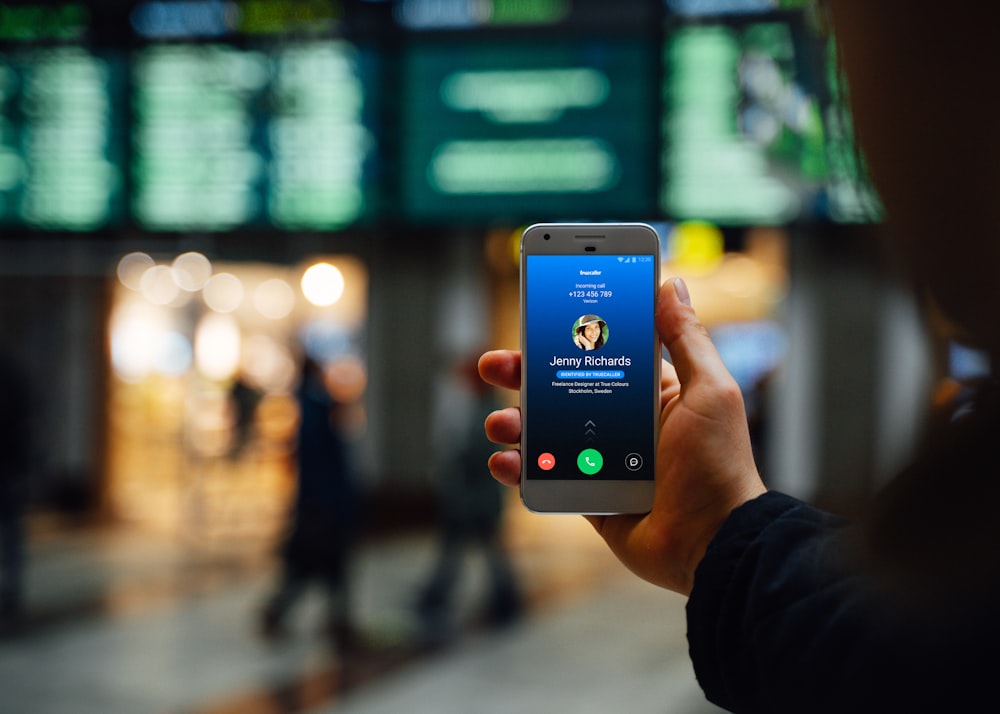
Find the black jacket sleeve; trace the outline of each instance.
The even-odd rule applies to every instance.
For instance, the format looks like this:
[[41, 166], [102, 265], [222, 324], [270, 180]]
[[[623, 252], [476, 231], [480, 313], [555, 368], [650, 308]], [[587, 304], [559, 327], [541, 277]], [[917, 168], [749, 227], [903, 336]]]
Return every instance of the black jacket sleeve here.
[[874, 579], [849, 566], [851, 527], [842, 520], [788, 496], [772, 491], [736, 509], [718, 532], [698, 568], [687, 608], [689, 648], [698, 679], [709, 700], [735, 713], [773, 713], [974, 711], [965, 707], [980, 704], [984, 682], [994, 681], [988, 669], [997, 663], [996, 620], [924, 619], [879, 595]]

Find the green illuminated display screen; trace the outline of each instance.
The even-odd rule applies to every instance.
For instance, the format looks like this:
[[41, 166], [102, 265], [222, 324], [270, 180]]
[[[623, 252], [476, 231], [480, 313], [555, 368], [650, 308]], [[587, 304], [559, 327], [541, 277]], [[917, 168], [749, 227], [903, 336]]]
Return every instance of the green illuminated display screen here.
[[655, 47], [639, 40], [565, 38], [540, 41], [460, 40], [413, 41], [402, 58], [402, 145], [400, 165], [402, 213], [413, 220], [530, 220], [534, 219], [648, 217], [655, 206], [656, 166], [650, 159], [651, 147], [656, 146]]
[[356, 46], [340, 39], [285, 42], [259, 50], [223, 44], [157, 44], [138, 51], [133, 63], [133, 213], [138, 224], [153, 230], [226, 230], [243, 227], [272, 226], [283, 229], [337, 229], [358, 221], [366, 212], [366, 164], [375, 147], [375, 138], [366, 121], [367, 88], [362, 77], [364, 60]]
[[121, 168], [123, 145], [121, 116], [117, 110], [123, 88], [122, 63], [105, 56], [99, 56], [75, 45], [16, 49], [0, 52], [0, 224], [56, 231], [87, 231], [115, 225], [122, 220], [124, 183]]
[[795, 45], [790, 27], [782, 22], [760, 22], [741, 26], [699, 25], [677, 28], [669, 35], [664, 50], [663, 174], [665, 178], [660, 197], [661, 210], [670, 218], [707, 220], [731, 224], [780, 223], [820, 213], [828, 167], [821, 106], [796, 75]]
[[799, 220], [877, 221], [879, 200], [865, 178], [831, 51], [798, 12], [774, 9], [799, 0], [753, 2], [546, 0], [542, 2], [403, 0], [395, 4], [348, 0], [245, 0], [4, 2], [0, 0], [0, 229], [53, 232], [320, 231], [384, 223], [507, 225], [539, 220], [704, 220], [727, 225], [781, 224]]

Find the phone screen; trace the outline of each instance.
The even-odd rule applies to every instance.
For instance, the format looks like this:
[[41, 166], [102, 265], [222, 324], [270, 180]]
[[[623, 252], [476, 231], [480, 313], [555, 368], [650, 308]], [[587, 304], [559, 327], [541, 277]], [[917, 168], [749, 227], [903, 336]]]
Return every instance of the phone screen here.
[[525, 419], [522, 447], [524, 477], [530, 481], [632, 481], [653, 479], [658, 361], [653, 315], [657, 282], [656, 261], [652, 254], [552, 255], [525, 255], [523, 373]]

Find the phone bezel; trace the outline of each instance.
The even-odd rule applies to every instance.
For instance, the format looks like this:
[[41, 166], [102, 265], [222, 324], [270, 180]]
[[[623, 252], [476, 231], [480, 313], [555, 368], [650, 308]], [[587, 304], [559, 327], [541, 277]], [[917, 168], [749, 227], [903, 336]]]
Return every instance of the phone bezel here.
[[[521, 236], [520, 259], [520, 281], [522, 370], [527, 369], [529, 352], [526, 342], [527, 307], [526, 303], [527, 259], [528, 255], [599, 255], [604, 254], [652, 256], [654, 261], [654, 283], [651, 287], [650, 298], [654, 308], [660, 273], [660, 239], [654, 228], [644, 223], [537, 223], [526, 228]], [[602, 515], [622, 513], [645, 513], [651, 509], [655, 482], [651, 479], [626, 480], [604, 479], [590, 481], [565, 479], [527, 479], [527, 456], [531, 448], [523, 440], [528, 431], [530, 408], [525, 380], [522, 375], [521, 405], [522, 421], [522, 466], [520, 484], [521, 499], [527, 509], [539, 513], [567, 513]], [[650, 428], [653, 434], [654, 455], [656, 450], [660, 396], [660, 343], [654, 327], [651, 323], [650, 333], [655, 373], [650, 398]]]

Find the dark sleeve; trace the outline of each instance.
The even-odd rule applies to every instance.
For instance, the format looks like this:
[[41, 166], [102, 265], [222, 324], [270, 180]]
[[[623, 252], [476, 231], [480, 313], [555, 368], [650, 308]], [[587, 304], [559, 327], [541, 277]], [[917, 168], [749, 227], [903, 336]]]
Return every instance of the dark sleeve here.
[[[696, 572], [694, 586], [687, 607], [689, 646], [695, 672], [708, 699], [731, 711], [746, 714], [796, 714], [973, 711], [996, 710], [996, 672], [1000, 664], [1000, 611], [993, 597], [980, 609], [956, 597], [933, 609], [912, 609], [909, 597], [887, 594], [881, 572], [859, 569], [854, 546], [857, 527], [784, 494], [770, 492], [734, 510], [708, 548]], [[925, 519], [923, 530], [935, 531], [934, 519]]]
[[734, 510], [710, 545], [697, 570], [693, 590], [687, 606], [689, 648], [695, 672], [708, 699], [733, 712], [777, 714], [790, 713], [897, 711], [904, 700], [921, 700], [920, 672], [932, 673], [939, 683], [948, 666], [936, 670], [931, 661], [946, 656], [890, 609], [879, 607], [866, 581], [844, 566], [844, 535], [852, 530], [841, 520], [786, 495], [771, 492]]

